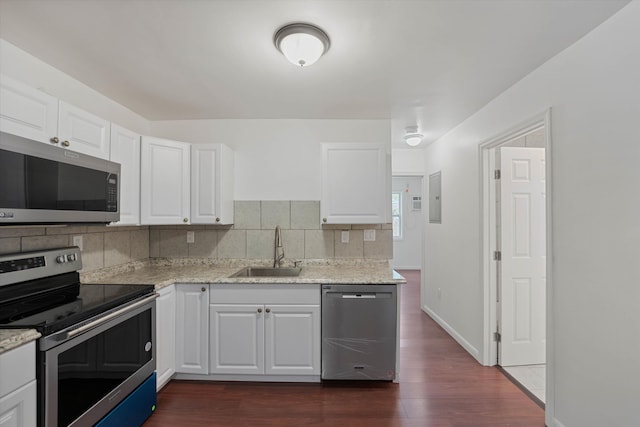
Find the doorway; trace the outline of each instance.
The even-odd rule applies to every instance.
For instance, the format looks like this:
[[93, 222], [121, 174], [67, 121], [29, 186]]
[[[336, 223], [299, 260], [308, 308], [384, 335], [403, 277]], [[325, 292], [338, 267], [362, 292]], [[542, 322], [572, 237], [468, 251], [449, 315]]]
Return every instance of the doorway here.
[[394, 269], [413, 270], [421, 270], [422, 260], [422, 253], [423, 207], [427, 205], [423, 201], [423, 176], [392, 176], [392, 214], [393, 236], [393, 256], [392, 265]]
[[483, 181], [483, 221], [485, 276], [485, 365], [500, 365], [512, 379], [528, 390], [531, 395], [542, 403], [549, 400], [546, 391], [550, 375], [547, 371], [548, 315], [547, 270], [548, 240], [547, 217], [548, 207], [547, 190], [549, 186], [546, 178], [550, 169], [545, 158], [549, 145], [548, 113], [480, 145], [481, 152]]

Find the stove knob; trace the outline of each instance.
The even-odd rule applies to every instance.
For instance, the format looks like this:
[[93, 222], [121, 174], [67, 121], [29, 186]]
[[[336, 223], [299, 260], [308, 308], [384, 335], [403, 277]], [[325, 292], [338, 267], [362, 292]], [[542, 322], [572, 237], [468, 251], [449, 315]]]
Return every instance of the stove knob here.
[[59, 263], [64, 263], [66, 262], [66, 258], [65, 255], [60, 255], [56, 257], [56, 262]]
[[70, 262], [76, 261], [77, 258], [75, 253], [72, 253], [67, 255], [67, 260]]

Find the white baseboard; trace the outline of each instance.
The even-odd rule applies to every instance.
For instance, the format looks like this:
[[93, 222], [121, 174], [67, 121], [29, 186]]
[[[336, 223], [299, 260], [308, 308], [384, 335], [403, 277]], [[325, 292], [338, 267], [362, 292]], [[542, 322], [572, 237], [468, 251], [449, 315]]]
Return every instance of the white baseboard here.
[[468, 352], [480, 363], [483, 364], [480, 356], [480, 351], [472, 345], [461, 335], [452, 327], [434, 312], [425, 305], [422, 306], [423, 311], [427, 314], [446, 331], [450, 335]]

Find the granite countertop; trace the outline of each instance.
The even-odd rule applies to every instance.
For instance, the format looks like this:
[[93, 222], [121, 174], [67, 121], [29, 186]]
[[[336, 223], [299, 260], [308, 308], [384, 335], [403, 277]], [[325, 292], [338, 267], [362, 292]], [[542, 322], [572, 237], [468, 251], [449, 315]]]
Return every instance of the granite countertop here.
[[35, 330], [31, 329], [0, 329], [0, 354], [39, 338], [41, 334]]
[[[230, 278], [229, 276], [242, 268], [249, 266], [268, 266], [272, 261], [265, 260], [253, 262], [244, 260], [178, 259], [163, 258], [141, 261], [81, 274], [81, 282], [86, 283], [134, 284], [153, 284], [157, 290], [175, 283], [214, 284], [338, 284], [403, 284], [407, 281], [389, 266], [389, 261], [349, 260], [313, 261], [305, 260], [300, 276], [294, 277], [258, 277]], [[39, 338], [41, 334], [32, 329], [0, 329], [0, 354], [11, 349]]]
[[263, 262], [231, 261], [214, 263], [206, 260], [192, 259], [158, 259], [148, 262], [140, 263], [110, 271], [105, 270], [98, 272], [83, 274], [82, 283], [153, 284], [158, 289], [177, 283], [212, 284], [275, 284], [398, 284], [406, 283], [405, 279], [390, 267], [388, 261], [381, 262], [373, 261], [351, 261], [309, 262], [304, 264], [300, 275], [296, 277], [253, 277], [229, 278], [233, 273], [249, 265], [268, 265]]

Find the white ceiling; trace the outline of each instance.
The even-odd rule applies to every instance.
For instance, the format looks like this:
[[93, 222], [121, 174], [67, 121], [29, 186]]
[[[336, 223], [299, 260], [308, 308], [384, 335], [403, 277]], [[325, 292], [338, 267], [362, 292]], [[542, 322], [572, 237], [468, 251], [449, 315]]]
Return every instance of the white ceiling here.
[[[276, 0], [0, 0], [0, 37], [52, 65], [151, 120], [176, 119], [245, 118], [392, 119], [393, 143], [400, 143], [405, 126], [418, 124], [428, 143], [445, 133], [549, 58], [560, 52], [621, 8], [627, 0]], [[273, 47], [273, 34], [282, 24], [305, 20], [323, 28], [331, 37], [331, 48], [326, 55], [310, 68], [295, 68]]]

